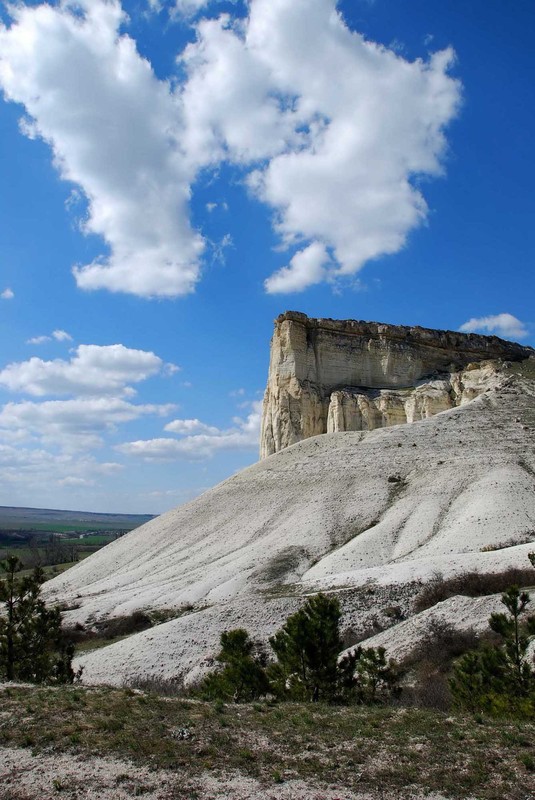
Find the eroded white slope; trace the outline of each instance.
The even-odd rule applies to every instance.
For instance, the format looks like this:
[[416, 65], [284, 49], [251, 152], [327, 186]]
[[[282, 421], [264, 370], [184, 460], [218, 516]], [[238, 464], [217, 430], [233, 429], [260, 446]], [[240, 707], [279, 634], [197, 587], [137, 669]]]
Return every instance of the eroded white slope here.
[[[509, 385], [481, 397], [472, 403], [421, 422], [363, 433], [339, 433], [308, 439], [249, 468], [193, 501], [134, 531], [47, 584], [47, 594], [69, 606], [80, 606], [67, 614], [72, 622], [129, 612], [137, 608], [177, 608], [191, 603], [194, 612], [85, 657], [87, 680], [120, 682], [125, 676], [147, 673], [169, 676], [191, 670], [217, 648], [220, 631], [243, 623], [260, 636], [268, 636], [296, 606], [302, 593], [361, 586], [372, 581], [386, 585], [424, 579], [438, 569], [446, 574], [475, 568], [497, 570], [506, 563], [525, 567], [528, 545], [481, 553], [483, 547], [530, 542], [535, 536], [535, 435], [533, 425], [533, 390], [531, 382], [510, 378]], [[276, 591], [274, 600], [265, 600], [282, 583], [293, 587]]]

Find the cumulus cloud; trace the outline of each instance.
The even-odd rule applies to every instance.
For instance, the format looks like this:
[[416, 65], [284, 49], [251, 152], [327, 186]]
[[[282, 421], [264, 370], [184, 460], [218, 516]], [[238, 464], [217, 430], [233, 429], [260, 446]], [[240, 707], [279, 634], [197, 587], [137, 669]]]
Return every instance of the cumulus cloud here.
[[39, 345], [51, 341], [51, 337], [47, 335], [42, 335], [38, 336], [32, 337], [26, 340], [26, 343], [32, 345]]
[[475, 332], [480, 331], [498, 335], [510, 339], [518, 340], [526, 337], [529, 332], [525, 324], [514, 316], [508, 313], [502, 313], [500, 314], [477, 318], [472, 318], [460, 326], [459, 330], [463, 332]]
[[216, 452], [232, 450], [253, 449], [258, 448], [262, 402], [256, 400], [252, 405], [252, 410], [246, 419], [234, 418], [234, 426], [225, 430], [206, 425], [198, 420], [176, 420], [168, 424], [164, 429], [179, 434], [182, 438], [177, 439], [167, 438], [159, 438], [148, 440], [141, 440], [125, 443], [116, 447], [119, 451], [127, 455], [141, 458], [146, 461], [197, 460], [204, 460], [212, 457]]
[[[284, 247], [294, 249], [289, 262], [266, 281], [268, 292], [300, 291], [312, 284], [356, 273], [367, 261], [403, 248], [409, 232], [425, 221], [428, 207], [416, 178], [441, 174], [446, 144], [444, 130], [459, 107], [460, 84], [448, 74], [455, 55], [450, 48], [412, 62], [350, 30], [336, 9], [336, 0], [249, 0], [247, 17], [195, 18], [196, 38], [179, 57], [186, 75], [176, 87], [157, 79], [149, 63], [140, 56], [132, 39], [118, 30], [125, 17], [117, 0], [66, 0], [58, 6], [10, 6], [14, 24], [0, 28], [0, 82], [8, 99], [23, 104], [29, 117], [22, 130], [51, 144], [61, 177], [80, 187], [89, 203], [85, 231], [102, 236], [111, 253], [73, 271], [81, 288], [129, 292], [144, 296], [174, 296], [191, 292], [199, 276], [199, 261], [206, 241], [190, 225], [189, 197], [199, 171], [226, 163], [239, 167], [253, 196], [272, 209], [274, 228]], [[202, 0], [177, 0], [174, 11], [197, 12], [208, 4]]]
[[314, 242], [306, 248], [297, 252], [292, 258], [288, 267], [284, 267], [275, 273], [265, 281], [265, 287], [268, 293], [281, 293], [302, 291], [312, 285], [322, 282], [326, 275], [326, 268], [330, 260], [324, 245], [318, 242]]
[[7, 288], [3, 290], [0, 294], [0, 298], [5, 300], [9, 300], [14, 298], [14, 293], [12, 289], [8, 287]]
[[59, 444], [63, 450], [70, 450], [95, 447], [103, 443], [102, 435], [116, 430], [119, 425], [147, 415], [167, 415], [175, 409], [175, 405], [133, 404], [121, 398], [77, 398], [69, 400], [59, 401], [8, 403], [0, 411], [0, 439], [7, 433], [10, 439], [14, 433], [20, 438], [36, 438], [44, 444]]
[[181, 146], [181, 114], [178, 102], [167, 82], [157, 80], [149, 63], [138, 54], [133, 39], [117, 32], [125, 17], [118, 1], [88, 0], [72, 3], [68, 0], [57, 7], [10, 5], [13, 24], [8, 28], [0, 25], [0, 83], [8, 99], [24, 105], [30, 120], [22, 128], [29, 136], [42, 138], [52, 147], [55, 163], [62, 177], [80, 187], [89, 203], [85, 231], [102, 236], [110, 248], [110, 255], [76, 267], [73, 274], [81, 288], [129, 292], [145, 296], [175, 296], [191, 292], [198, 278], [203, 239], [190, 227], [188, 206], [191, 184], [195, 173]]
[[135, 390], [128, 384], [137, 383], [161, 372], [165, 365], [160, 358], [151, 352], [127, 348], [122, 343], [107, 346], [89, 345], [79, 345], [70, 361], [59, 359], [48, 361], [33, 357], [27, 361], [10, 364], [0, 371], [0, 384], [10, 390], [37, 396], [71, 394], [79, 395], [132, 394]]
[[[335, 0], [251, 0], [248, 19], [240, 26], [232, 25], [227, 17], [197, 23], [197, 41], [186, 49], [183, 60], [190, 73], [184, 96], [189, 151], [201, 162], [222, 153], [233, 162], [248, 166], [259, 160], [261, 165], [248, 174], [250, 191], [274, 210], [274, 226], [286, 246], [298, 246], [304, 255], [266, 281], [267, 291], [298, 291], [319, 280], [356, 273], [366, 261], [402, 248], [410, 231], [425, 221], [428, 207], [414, 177], [441, 174], [446, 143], [443, 129], [458, 111], [461, 85], [447, 74], [455, 56], [450, 48], [413, 63], [349, 30], [336, 10]], [[333, 254], [329, 270], [325, 255], [326, 247]], [[318, 258], [321, 246], [324, 260]]]

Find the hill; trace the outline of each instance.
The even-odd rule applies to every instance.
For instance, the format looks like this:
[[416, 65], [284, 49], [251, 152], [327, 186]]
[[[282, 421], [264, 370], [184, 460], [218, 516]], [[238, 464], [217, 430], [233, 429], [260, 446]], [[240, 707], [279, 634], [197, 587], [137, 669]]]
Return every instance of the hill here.
[[[159, 609], [169, 621], [83, 657], [85, 681], [119, 684], [140, 675], [193, 678], [210, 664], [222, 630], [244, 625], [258, 637], [267, 638], [300, 603], [305, 595], [321, 590], [339, 593], [349, 643], [390, 625], [414, 613], [412, 600], [438, 571], [446, 577], [476, 570], [489, 573], [525, 566], [535, 538], [535, 370], [533, 358], [518, 365], [504, 366], [488, 389], [471, 402], [417, 422], [369, 431], [335, 433], [308, 438], [267, 458], [227, 480], [190, 503], [157, 518], [105, 548], [46, 585], [47, 596], [69, 608], [67, 622], [87, 626], [106, 617], [130, 614], [137, 609]], [[398, 608], [398, 619], [392, 618], [391, 607]]]

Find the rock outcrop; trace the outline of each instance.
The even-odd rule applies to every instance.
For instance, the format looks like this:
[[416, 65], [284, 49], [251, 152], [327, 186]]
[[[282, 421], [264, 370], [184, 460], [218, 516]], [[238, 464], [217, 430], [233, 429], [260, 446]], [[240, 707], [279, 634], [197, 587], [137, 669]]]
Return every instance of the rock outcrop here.
[[262, 459], [304, 439], [324, 433], [367, 430], [420, 420], [468, 402], [498, 382], [501, 362], [526, 360], [534, 350], [496, 337], [350, 320], [312, 319], [301, 313], [289, 311], [277, 317], [272, 343], [268, 381], [264, 399], [260, 452]]

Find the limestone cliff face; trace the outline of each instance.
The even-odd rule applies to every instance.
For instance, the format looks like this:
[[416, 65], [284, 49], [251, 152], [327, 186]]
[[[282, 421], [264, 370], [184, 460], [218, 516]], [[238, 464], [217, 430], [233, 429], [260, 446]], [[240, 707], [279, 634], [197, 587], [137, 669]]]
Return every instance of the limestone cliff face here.
[[499, 380], [499, 362], [505, 360], [516, 361], [528, 358], [534, 351], [530, 348], [489, 336], [349, 320], [313, 319], [299, 312], [286, 312], [277, 318], [272, 342], [268, 382], [264, 398], [260, 451], [262, 458], [309, 437], [328, 432], [369, 430], [419, 420], [472, 400]]

